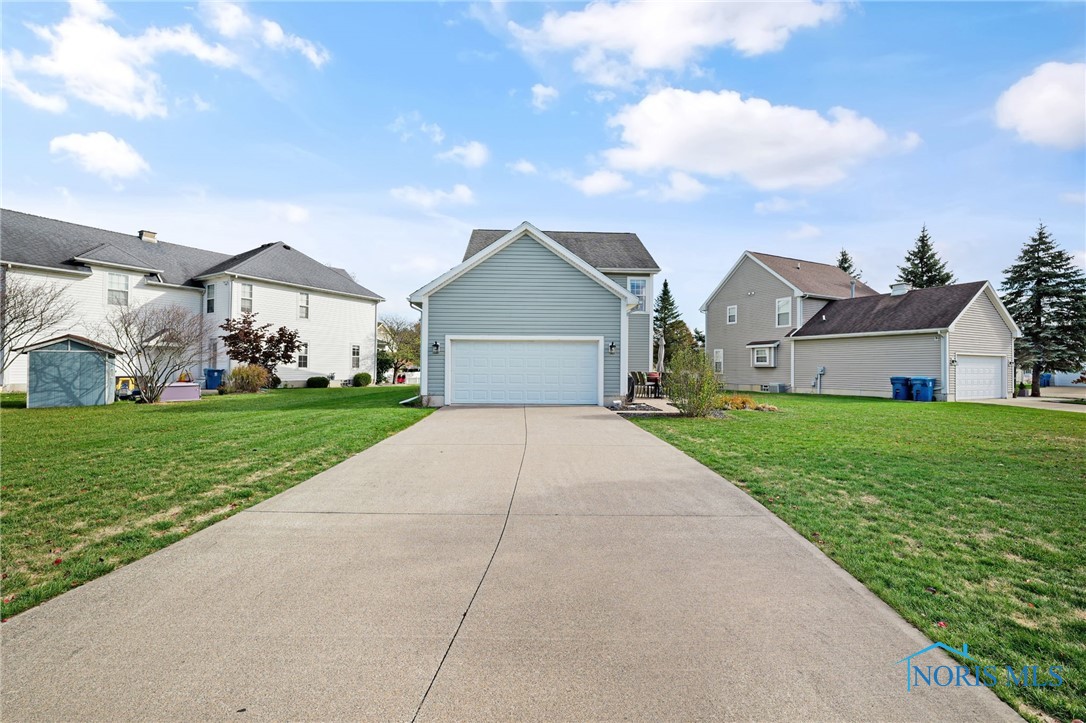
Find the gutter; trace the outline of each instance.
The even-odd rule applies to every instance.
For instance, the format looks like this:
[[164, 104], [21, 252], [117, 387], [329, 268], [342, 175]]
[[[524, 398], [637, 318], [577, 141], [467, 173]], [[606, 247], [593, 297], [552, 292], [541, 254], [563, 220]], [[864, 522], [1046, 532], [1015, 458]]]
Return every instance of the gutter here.
[[827, 339], [850, 338], [858, 338], [884, 336], [927, 334], [942, 334], [949, 330], [945, 328], [930, 328], [930, 329], [865, 332], [843, 333], [837, 334], [792, 336], [792, 340], [812, 340]]
[[74, 269], [69, 269], [28, 264], [18, 262], [4, 261], [0, 261], [1, 264], [9, 268], [23, 268], [37, 271], [41, 271], [82, 276], [88, 276], [92, 275], [92, 271], [85, 271]]
[[213, 278], [217, 276], [223, 275], [237, 279], [246, 279], [313, 291], [332, 294], [378, 302], [383, 302], [387, 300], [383, 297], [377, 296], [370, 296], [318, 287], [253, 276], [227, 271], [203, 275], [195, 278], [196, 281], [201, 281]]

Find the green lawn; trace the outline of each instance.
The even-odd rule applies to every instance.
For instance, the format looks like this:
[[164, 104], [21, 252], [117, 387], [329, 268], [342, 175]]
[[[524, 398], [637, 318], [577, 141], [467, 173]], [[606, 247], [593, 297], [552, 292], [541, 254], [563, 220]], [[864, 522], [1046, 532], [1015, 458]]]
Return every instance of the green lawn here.
[[3, 614], [4, 619], [163, 547], [296, 484], [418, 421], [431, 410], [401, 407], [397, 403], [418, 393], [416, 387], [388, 387], [278, 390], [259, 394], [204, 397], [200, 402], [153, 405], [126, 403], [84, 408], [25, 409], [25, 395], [3, 395], [0, 428], [2, 479], [0, 494]]
[[992, 689], [1026, 716], [1042, 720], [1042, 713], [1066, 722], [1086, 715], [1086, 414], [971, 404], [916, 404], [881, 400], [790, 395], [757, 395], [758, 400], [779, 405], [781, 413], [737, 412], [722, 420], [662, 418], [635, 421], [737, 484], [811, 541], [931, 638], [958, 647], [964, 642], [982, 665], [1065, 665], [1065, 684], [1058, 688], [1013, 688], [1001, 685]]

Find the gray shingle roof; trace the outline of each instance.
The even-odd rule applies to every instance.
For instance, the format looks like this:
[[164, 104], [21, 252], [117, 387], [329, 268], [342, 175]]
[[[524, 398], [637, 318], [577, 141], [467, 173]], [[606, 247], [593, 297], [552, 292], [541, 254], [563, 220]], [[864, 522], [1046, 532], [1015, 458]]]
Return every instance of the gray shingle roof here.
[[[654, 272], [659, 271], [659, 267], [636, 234], [620, 232], [578, 232], [544, 231], [547, 236], [597, 269], [627, 269]], [[507, 234], [510, 230], [474, 229], [471, 234], [464, 256], [466, 260]]]
[[161, 241], [155, 242], [144, 241], [137, 236], [85, 226], [5, 209], [0, 211], [0, 260], [63, 270], [85, 270], [85, 265], [73, 259], [83, 258], [159, 271], [163, 283], [202, 287], [196, 279], [214, 272], [226, 272], [378, 299], [378, 295], [353, 281], [345, 272], [325, 265], [282, 243], [267, 244], [235, 256]]
[[[851, 295], [851, 277], [835, 265], [826, 264], [756, 252], [749, 253], [803, 292], [817, 296], [846, 299]], [[861, 281], [856, 281], [856, 297], [876, 295], [879, 293]]]
[[830, 301], [796, 332], [792, 336], [798, 338], [834, 334], [854, 334], [948, 328], [987, 282], [981, 281], [947, 286], [911, 290], [897, 297], [886, 294]]

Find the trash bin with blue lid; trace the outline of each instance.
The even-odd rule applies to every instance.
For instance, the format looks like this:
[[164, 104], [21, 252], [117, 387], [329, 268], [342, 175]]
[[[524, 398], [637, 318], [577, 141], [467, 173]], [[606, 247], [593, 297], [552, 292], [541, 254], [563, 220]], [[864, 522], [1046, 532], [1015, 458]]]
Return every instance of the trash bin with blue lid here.
[[893, 376], [890, 379], [893, 391], [892, 398], [896, 400], [909, 400], [911, 396], [909, 384], [910, 384], [910, 377]]
[[1052, 373], [1042, 373], [1040, 376], [1040, 387], [1048, 387], [1052, 385], [1052, 381], [1053, 377]]
[[912, 396], [912, 400], [920, 402], [929, 402], [933, 401], [934, 397], [935, 378], [931, 377], [912, 377], [910, 381]]
[[221, 386], [225, 372], [225, 369], [214, 369], [208, 368], [204, 370], [206, 389], [214, 390]]

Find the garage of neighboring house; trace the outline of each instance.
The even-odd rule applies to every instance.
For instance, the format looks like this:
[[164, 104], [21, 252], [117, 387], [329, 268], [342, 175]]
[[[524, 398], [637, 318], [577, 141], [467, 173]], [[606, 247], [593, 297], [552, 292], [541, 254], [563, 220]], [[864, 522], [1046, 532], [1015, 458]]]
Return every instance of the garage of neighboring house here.
[[115, 400], [115, 357], [125, 352], [77, 335], [64, 335], [18, 349], [28, 355], [27, 408], [88, 406], [110, 404]]

